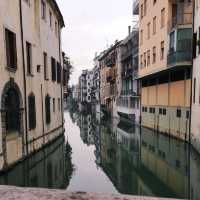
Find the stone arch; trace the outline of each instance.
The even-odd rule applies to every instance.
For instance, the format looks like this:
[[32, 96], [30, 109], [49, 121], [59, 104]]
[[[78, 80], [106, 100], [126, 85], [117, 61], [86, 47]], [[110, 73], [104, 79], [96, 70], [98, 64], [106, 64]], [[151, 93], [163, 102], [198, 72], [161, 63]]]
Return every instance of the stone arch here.
[[[14, 81], [14, 79], [10, 79], [5, 85], [1, 95], [1, 118], [2, 138], [2, 145], [4, 161], [4, 166], [8, 165], [7, 164], [7, 136], [11, 131], [12, 128], [16, 133], [17, 134], [22, 136], [23, 139], [24, 128], [23, 117], [23, 112], [24, 112], [22, 96], [20, 90], [18, 86]], [[13, 120], [17, 120], [15, 125], [12, 124]], [[9, 102], [9, 98], [15, 98], [10, 100]], [[7, 121], [10, 120], [9, 122]]]

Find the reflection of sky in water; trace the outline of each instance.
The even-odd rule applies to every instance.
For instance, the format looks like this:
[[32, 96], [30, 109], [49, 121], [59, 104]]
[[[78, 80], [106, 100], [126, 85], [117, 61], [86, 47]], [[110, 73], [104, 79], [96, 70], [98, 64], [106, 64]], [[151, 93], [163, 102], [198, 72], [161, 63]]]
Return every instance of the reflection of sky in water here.
[[66, 113], [65, 116], [66, 122], [67, 122], [65, 126], [68, 137], [69, 142], [72, 147], [73, 154], [72, 155], [72, 162], [75, 166], [76, 169], [73, 177], [68, 188], [68, 190], [73, 191], [81, 191], [111, 193], [117, 193], [117, 192], [113, 185], [109, 180], [108, 178], [96, 164], [95, 162], [96, 160], [94, 153], [95, 149], [95, 145], [89, 146], [86, 145], [88, 144], [84, 144], [80, 137], [80, 128], [73, 124], [70, 118], [68, 113]]

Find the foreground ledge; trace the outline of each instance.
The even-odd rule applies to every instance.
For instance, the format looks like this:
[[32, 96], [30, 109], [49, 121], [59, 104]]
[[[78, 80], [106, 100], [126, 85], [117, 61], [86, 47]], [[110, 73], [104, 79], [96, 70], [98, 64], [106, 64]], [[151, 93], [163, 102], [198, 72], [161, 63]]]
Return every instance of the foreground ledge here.
[[137, 196], [116, 195], [106, 195], [93, 193], [77, 192], [68, 192], [64, 190], [51, 190], [47, 189], [29, 188], [24, 188], [5, 186], [0, 186], [0, 199], [3, 200], [54, 200], [137, 200], [135, 199], [144, 200], [157, 200], [162, 198], [141, 197]]

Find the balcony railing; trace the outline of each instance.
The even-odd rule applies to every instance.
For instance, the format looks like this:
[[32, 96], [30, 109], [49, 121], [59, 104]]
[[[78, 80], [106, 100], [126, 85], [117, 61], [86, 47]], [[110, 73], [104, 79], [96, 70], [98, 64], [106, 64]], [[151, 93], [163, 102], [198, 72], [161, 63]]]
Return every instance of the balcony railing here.
[[192, 61], [192, 52], [188, 50], [189, 51], [181, 51], [171, 52], [168, 54], [167, 61], [168, 65], [172, 65], [177, 64], [183, 62], [188, 62]]
[[192, 25], [193, 20], [193, 16], [192, 13], [184, 13], [180, 14], [179, 12], [176, 17], [172, 17], [170, 21], [169, 19], [168, 26], [168, 30], [169, 32], [173, 29], [180, 25]]
[[117, 106], [121, 107], [132, 108], [137, 108], [139, 106], [138, 103], [138, 99], [133, 97], [119, 97], [117, 101]]

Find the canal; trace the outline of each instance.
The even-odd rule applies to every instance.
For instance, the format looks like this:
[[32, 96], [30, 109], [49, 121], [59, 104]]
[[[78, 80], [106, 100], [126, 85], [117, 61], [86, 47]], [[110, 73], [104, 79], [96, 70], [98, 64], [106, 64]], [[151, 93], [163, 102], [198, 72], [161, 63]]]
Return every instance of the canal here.
[[58, 138], [45, 148], [37, 152], [27, 160], [21, 162], [6, 172], [0, 173], [0, 184], [5, 185], [13, 185], [25, 187], [38, 187], [60, 189], [64, 189], [68, 191], [80, 191], [104, 193], [154, 196], [161, 197], [168, 197], [186, 199], [200, 199], [200, 158], [198, 154], [185, 143], [161, 134], [154, 133], [150, 130], [136, 126], [125, 121], [121, 121], [117, 119], [111, 120], [100, 120], [98, 116], [93, 115], [89, 113], [85, 114], [73, 111], [64, 113], [65, 121], [65, 135]]

